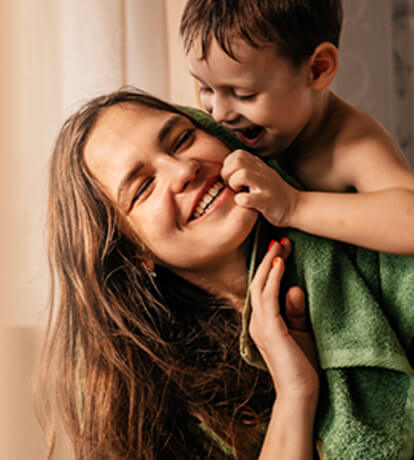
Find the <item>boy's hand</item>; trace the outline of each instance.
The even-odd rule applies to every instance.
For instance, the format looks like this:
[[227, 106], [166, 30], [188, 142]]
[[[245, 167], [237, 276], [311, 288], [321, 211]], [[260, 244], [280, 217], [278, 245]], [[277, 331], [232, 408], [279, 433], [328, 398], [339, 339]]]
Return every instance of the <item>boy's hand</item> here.
[[300, 192], [292, 187], [283, 180], [278, 173], [266, 164], [259, 158], [243, 150], [236, 150], [227, 156], [223, 164], [221, 175], [224, 181], [228, 184], [230, 188], [237, 192], [235, 200], [238, 205], [243, 207], [256, 209], [272, 224], [276, 226], [289, 226], [290, 219], [295, 209], [299, 196]]

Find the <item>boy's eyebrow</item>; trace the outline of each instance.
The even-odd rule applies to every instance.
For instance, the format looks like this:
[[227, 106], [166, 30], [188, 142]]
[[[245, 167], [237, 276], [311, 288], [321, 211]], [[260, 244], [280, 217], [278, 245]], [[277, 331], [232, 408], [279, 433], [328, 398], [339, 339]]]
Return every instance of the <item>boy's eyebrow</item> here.
[[206, 83], [203, 82], [201, 78], [200, 78], [196, 75], [190, 71], [189, 70], [190, 75], [196, 80], [197, 80], [197, 82], [206, 86], [209, 86], [204, 84]]
[[[120, 182], [117, 193], [117, 202], [120, 203], [121, 198], [124, 191], [131, 182], [138, 174], [140, 170], [144, 167], [144, 163], [140, 160], [131, 170], [127, 172]], [[176, 114], [167, 119], [167, 120], [162, 127], [159, 132], [157, 138], [159, 145], [163, 142], [168, 135], [176, 124], [183, 118], [181, 115]]]

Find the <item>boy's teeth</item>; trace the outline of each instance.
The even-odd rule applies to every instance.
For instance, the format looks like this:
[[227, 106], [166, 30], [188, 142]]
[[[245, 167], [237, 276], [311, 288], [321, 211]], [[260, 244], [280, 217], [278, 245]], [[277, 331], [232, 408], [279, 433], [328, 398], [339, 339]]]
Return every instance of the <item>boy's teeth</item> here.
[[202, 216], [224, 188], [224, 185], [219, 179], [215, 184], [210, 187], [205, 194], [201, 199], [198, 204], [193, 214], [192, 219], [198, 218]]

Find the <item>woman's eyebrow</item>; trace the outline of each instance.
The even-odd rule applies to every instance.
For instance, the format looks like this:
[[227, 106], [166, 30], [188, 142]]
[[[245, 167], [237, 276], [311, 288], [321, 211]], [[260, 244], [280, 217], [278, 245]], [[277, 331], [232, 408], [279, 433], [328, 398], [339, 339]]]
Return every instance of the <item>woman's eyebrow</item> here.
[[160, 145], [165, 139], [176, 124], [184, 118], [182, 116], [177, 114], [171, 117], [165, 122], [158, 135], [158, 141]]

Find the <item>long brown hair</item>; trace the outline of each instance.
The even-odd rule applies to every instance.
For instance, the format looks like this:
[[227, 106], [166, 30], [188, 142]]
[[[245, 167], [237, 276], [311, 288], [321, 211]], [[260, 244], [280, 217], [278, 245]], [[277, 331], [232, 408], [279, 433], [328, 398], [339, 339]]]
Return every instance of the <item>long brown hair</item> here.
[[156, 265], [156, 279], [147, 269], [151, 255], [138, 239], [130, 239], [123, 230], [122, 218], [85, 165], [83, 151], [87, 138], [103, 110], [116, 104], [130, 102], [164, 110], [181, 113], [179, 109], [142, 92], [128, 88], [90, 101], [66, 121], [57, 139], [50, 167], [48, 218], [49, 256], [52, 280], [52, 301], [42, 361], [43, 417], [49, 445], [48, 459], [52, 457], [57, 427], [61, 422], [70, 439], [77, 460], [108, 459], [163, 459], [218, 458], [224, 455], [213, 437], [205, 435], [206, 426], [233, 448], [237, 458], [250, 459], [257, 458], [257, 448], [262, 436], [258, 426], [268, 420], [274, 397], [272, 382], [267, 374], [250, 367], [241, 360], [238, 349], [239, 315], [223, 302], [161, 267]]

